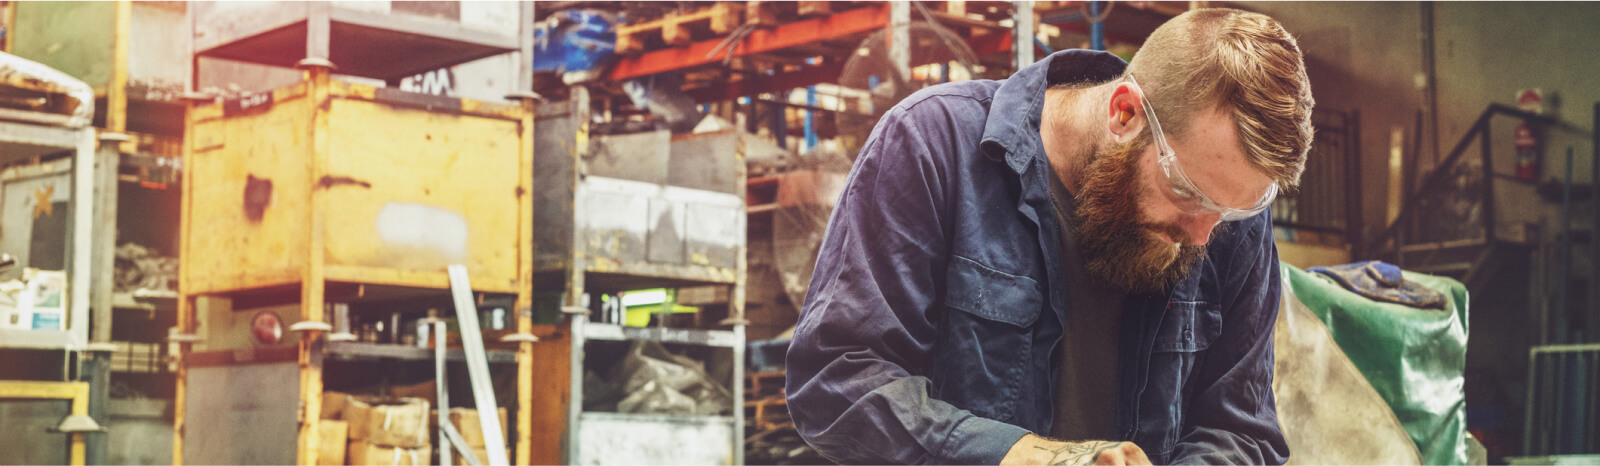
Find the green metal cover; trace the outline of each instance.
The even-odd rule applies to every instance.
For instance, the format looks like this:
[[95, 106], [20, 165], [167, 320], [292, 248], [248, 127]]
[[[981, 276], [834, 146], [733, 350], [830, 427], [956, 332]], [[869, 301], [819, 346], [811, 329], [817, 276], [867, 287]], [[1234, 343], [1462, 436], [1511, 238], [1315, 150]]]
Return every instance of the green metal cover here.
[[1464, 373], [1467, 333], [1468, 294], [1464, 285], [1454, 279], [1404, 271], [1403, 278], [1446, 294], [1446, 311], [1424, 309], [1370, 300], [1345, 289], [1324, 276], [1303, 271], [1285, 263], [1283, 267], [1285, 280], [1297, 297], [1324, 322], [1341, 348], [1391, 408], [1421, 452], [1426, 464], [1459, 465], [1467, 462], [1464, 401]]
[[115, 32], [115, 16], [116, 2], [15, 2], [16, 9], [11, 53], [20, 57], [35, 61], [73, 76], [94, 88], [97, 94], [104, 92], [110, 81], [113, 67]]

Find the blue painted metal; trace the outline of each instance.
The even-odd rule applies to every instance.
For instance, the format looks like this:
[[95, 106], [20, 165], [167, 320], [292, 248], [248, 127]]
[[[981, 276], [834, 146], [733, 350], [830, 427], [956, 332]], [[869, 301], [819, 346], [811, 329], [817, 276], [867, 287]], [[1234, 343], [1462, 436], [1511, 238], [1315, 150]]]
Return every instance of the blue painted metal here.
[[805, 111], [804, 130], [804, 135], [805, 141], [803, 147], [803, 152], [808, 152], [814, 149], [819, 143], [817, 133], [814, 126], [814, 111], [810, 108], [815, 108], [818, 103], [816, 85], [806, 87], [806, 104], [809, 108]]
[[1044, 42], [1036, 37], [1034, 40], [1035, 45], [1044, 51], [1046, 55], [1052, 54], [1054, 53], [1054, 49]]
[[[869, 75], [868, 80], [868, 87], [867, 92], [872, 93], [877, 88], [880, 82], [880, 78], [876, 75]], [[869, 106], [869, 112], [876, 114], [875, 103], [870, 99], [868, 100]]]
[[[1091, 48], [1094, 50], [1105, 50], [1104, 37], [1104, 29], [1103, 20], [1091, 23], [1090, 32]], [[1100, 16], [1100, 2], [1092, 0], [1089, 4], [1089, 13], [1091, 17], [1096, 17]]]
[[536, 24], [534, 28], [535, 47], [533, 65], [533, 71], [551, 71], [566, 73], [598, 70], [611, 63], [616, 57], [614, 50], [616, 41], [615, 26], [624, 22], [623, 18], [605, 11], [581, 9], [557, 11], [545, 20]]

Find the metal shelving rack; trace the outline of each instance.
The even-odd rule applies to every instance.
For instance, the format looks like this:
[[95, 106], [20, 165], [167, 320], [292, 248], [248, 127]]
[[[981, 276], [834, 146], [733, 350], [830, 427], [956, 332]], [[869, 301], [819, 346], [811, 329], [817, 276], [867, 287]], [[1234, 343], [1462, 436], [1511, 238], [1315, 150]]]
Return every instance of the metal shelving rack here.
[[[63, 234], [62, 264], [67, 274], [66, 305], [59, 329], [0, 328], [0, 350], [60, 351], [64, 368], [90, 351], [104, 351], [103, 345], [92, 345], [89, 335], [91, 316], [91, 285], [94, 274], [94, 238], [104, 234], [102, 224], [95, 222], [106, 170], [97, 169], [99, 156], [115, 156], [115, 152], [97, 151], [97, 130], [89, 124], [93, 111], [92, 92], [86, 84], [51, 68], [11, 57], [8, 73], [17, 82], [37, 81], [49, 83], [50, 89], [41, 90], [23, 86], [8, 85], [16, 90], [75, 100], [69, 114], [13, 109], [0, 109], [0, 164], [18, 163], [57, 153], [71, 152], [66, 159], [23, 164], [7, 169], [0, 181], [0, 189], [15, 183], [29, 187], [38, 182], [49, 186], [43, 190], [29, 193], [36, 203], [56, 204], [56, 198], [66, 198], [70, 212]], [[65, 370], [60, 381], [0, 381], [0, 399], [21, 399], [68, 400], [70, 419], [88, 417], [90, 383], [70, 380], [77, 371]], [[65, 458], [69, 464], [85, 464], [85, 434], [99, 429], [91, 419], [82, 429], [60, 429], [71, 438]], [[30, 238], [36, 216], [24, 216], [25, 222], [6, 222], [22, 234], [13, 234], [6, 247], [30, 247], [36, 238]], [[44, 259], [23, 256], [15, 264], [16, 271]], [[27, 203], [18, 203], [13, 206], [23, 208]], [[13, 421], [29, 422], [25, 417]]]
[[[744, 353], [745, 218], [744, 213], [745, 169], [738, 132], [732, 130], [674, 136], [663, 130], [623, 135], [593, 135], [590, 131], [590, 105], [586, 88], [574, 87], [567, 102], [541, 106], [535, 127], [536, 185], [541, 186], [535, 204], [535, 288], [563, 293], [570, 335], [570, 360], [566, 375], [569, 402], [546, 431], [566, 432], [561, 461], [571, 464], [623, 464], [633, 462], [695, 463], [704, 461], [739, 464], [743, 462], [742, 376]], [[725, 348], [732, 352], [729, 416], [666, 416], [583, 411], [585, 349], [594, 341], [654, 341], [673, 344]], [[626, 327], [618, 324], [589, 322], [587, 296], [646, 288], [721, 285], [729, 288], [729, 319], [718, 324], [731, 330]]]
[[[531, 4], [512, 5], [513, 14], [488, 15], [466, 2], [208, 3], [191, 4], [192, 69], [199, 74], [203, 58], [302, 69], [302, 81], [269, 91], [222, 98], [195, 95], [187, 114], [178, 326], [170, 339], [177, 348], [174, 461], [319, 463], [324, 361], [427, 361], [436, 358], [432, 350], [396, 344], [354, 343], [335, 331], [327, 303], [364, 305], [449, 297], [456, 274], [446, 277], [445, 266], [462, 264], [477, 294], [516, 295], [508, 314], [513, 334], [501, 339], [518, 349], [486, 353], [489, 364], [516, 367], [518, 387], [512, 423], [515, 464], [528, 464], [532, 328], [528, 315], [532, 222], [532, 117], [537, 96], [526, 93], [507, 96], [515, 105], [416, 94], [334, 78], [335, 74], [393, 82], [408, 75], [518, 50], [527, 69], [532, 39], [521, 32], [531, 21]], [[278, 313], [288, 331], [279, 343], [251, 340], [251, 317], [235, 308]], [[450, 236], [442, 242], [415, 236], [425, 231]], [[517, 88], [528, 89], [527, 72]]]

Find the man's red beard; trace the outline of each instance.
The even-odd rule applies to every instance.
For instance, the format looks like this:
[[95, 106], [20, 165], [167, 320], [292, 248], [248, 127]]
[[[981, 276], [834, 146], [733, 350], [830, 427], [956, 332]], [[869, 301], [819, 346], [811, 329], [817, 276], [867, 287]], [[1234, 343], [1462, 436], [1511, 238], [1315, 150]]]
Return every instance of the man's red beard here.
[[[1207, 247], [1194, 245], [1188, 234], [1176, 225], [1151, 223], [1138, 203], [1141, 192], [1150, 192], [1139, 175], [1139, 157], [1149, 144], [1148, 138], [1138, 138], [1128, 143], [1114, 143], [1097, 149], [1089, 164], [1080, 172], [1074, 225], [1085, 266], [1090, 276], [1118, 289], [1136, 293], [1164, 291], [1186, 276], [1199, 258], [1205, 255]], [[1163, 233], [1181, 246], [1177, 247], [1157, 236]]]

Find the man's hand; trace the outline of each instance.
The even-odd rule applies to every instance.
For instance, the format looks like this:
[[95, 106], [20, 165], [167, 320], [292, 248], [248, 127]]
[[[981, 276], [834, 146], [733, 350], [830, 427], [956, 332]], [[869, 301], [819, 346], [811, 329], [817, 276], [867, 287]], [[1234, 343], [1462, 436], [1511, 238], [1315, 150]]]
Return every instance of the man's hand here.
[[1001, 462], [1001, 466], [1022, 465], [1113, 465], [1122, 466], [1151, 465], [1150, 461], [1141, 448], [1130, 442], [1093, 441], [1073, 442], [1066, 442], [1047, 439], [1029, 433], [1019, 440], [1008, 452]]

